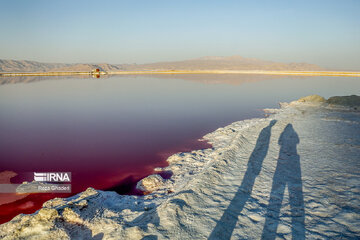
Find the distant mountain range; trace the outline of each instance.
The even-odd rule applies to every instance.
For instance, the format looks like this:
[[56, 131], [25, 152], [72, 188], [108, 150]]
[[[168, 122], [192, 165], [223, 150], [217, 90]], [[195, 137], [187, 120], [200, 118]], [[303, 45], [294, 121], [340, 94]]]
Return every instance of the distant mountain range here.
[[90, 71], [98, 67], [102, 71], [119, 71], [162, 70], [269, 70], [318, 71], [325, 70], [318, 65], [306, 63], [283, 63], [263, 60], [252, 58], [246, 58], [239, 56], [231, 56], [229, 57], [205, 57], [181, 61], [165, 62], [161, 62], [146, 64], [109, 64], [105, 63], [97, 64], [75, 63], [77, 64], [53, 63], [43, 63], [34, 61], [20, 60], [0, 60], [0, 72], [37, 72], [60, 71]]
[[34, 61], [20, 60], [0, 60], [0, 72], [47, 72], [51, 71], [53, 72], [80, 71], [89, 72], [94, 69], [98, 68], [103, 71], [117, 71], [124, 70], [121, 65], [103, 64], [76, 64], [54, 63], [43, 63]]

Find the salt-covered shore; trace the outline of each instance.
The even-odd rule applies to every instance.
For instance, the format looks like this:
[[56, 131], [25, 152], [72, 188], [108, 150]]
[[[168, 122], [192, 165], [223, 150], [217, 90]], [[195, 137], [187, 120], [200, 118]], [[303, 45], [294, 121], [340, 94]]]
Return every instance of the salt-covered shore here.
[[159, 170], [173, 172], [172, 177], [168, 180], [157, 179], [155, 183], [161, 184], [157, 190], [145, 196], [123, 196], [113, 192], [98, 191], [91, 188], [75, 196], [65, 199], [54, 199], [45, 203], [42, 209], [33, 214], [16, 216], [11, 222], [0, 225], [0, 238], [5, 239], [209, 239], [265, 239], [284, 238], [303, 239], [356, 238], [360, 237], [360, 114], [357, 109], [330, 105], [316, 97], [281, 105], [281, 109], [266, 109], [270, 116], [263, 119], [254, 119], [236, 122], [208, 134], [204, 138], [212, 144], [214, 148], [176, 154], [168, 158], [169, 166]]

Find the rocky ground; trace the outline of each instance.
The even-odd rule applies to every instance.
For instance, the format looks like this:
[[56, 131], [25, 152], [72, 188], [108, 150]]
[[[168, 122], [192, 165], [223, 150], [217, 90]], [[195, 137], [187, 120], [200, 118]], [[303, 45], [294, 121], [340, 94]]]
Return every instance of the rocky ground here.
[[169, 166], [158, 171], [171, 171], [174, 175], [168, 180], [164, 180], [155, 175], [138, 184], [138, 188], [151, 192], [144, 197], [119, 195], [113, 192], [98, 191], [91, 188], [82, 193], [68, 199], [54, 199], [45, 203], [42, 209], [32, 215], [19, 215], [11, 221], [0, 226], [0, 238], [7, 239], [260, 239], [359, 239], [360, 233], [360, 112], [353, 108], [328, 105], [323, 98], [312, 97], [288, 104], [282, 104], [282, 109], [266, 109], [270, 116], [264, 119], [254, 119], [237, 122], [219, 129], [203, 137], [213, 144], [213, 148], [174, 155], [168, 159]]

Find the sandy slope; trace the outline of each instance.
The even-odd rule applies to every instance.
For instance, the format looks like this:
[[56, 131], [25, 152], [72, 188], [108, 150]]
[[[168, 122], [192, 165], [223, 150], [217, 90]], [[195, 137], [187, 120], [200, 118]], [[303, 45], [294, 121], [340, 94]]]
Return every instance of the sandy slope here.
[[336, 109], [317, 104], [296, 102], [284, 107], [266, 119], [256, 119], [237, 122], [204, 136], [213, 144], [213, 149], [209, 149], [177, 154], [168, 159], [170, 165], [165, 169], [175, 173], [160, 190], [144, 197], [122, 196], [112, 192], [97, 191], [90, 188], [86, 191], [69, 199], [54, 199], [44, 204], [44, 208], [32, 215], [20, 215], [10, 222], [0, 226], [0, 238], [11, 239], [25, 238], [30, 239], [55, 239], [59, 238], [86, 239], [242, 239], [267, 239], [282, 238], [305, 239], [354, 238], [360, 237], [360, 126], [360, 113], [341, 109]]

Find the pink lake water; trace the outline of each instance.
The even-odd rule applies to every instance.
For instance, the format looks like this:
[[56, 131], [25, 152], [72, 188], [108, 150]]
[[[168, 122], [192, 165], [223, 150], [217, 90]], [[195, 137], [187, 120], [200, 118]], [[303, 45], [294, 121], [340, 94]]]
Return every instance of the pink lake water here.
[[0, 92], [0, 172], [11, 171], [19, 174], [10, 180], [13, 184], [32, 180], [31, 172], [72, 172], [72, 194], [32, 194], [20, 197], [13, 194], [0, 193], [0, 223], [8, 221], [20, 213], [32, 213], [41, 207], [45, 201], [55, 197], [67, 197], [80, 192], [89, 187], [105, 190], [114, 190], [122, 194], [138, 194], [134, 189], [136, 182], [142, 178], [154, 172], [153, 168], [166, 166], [166, 158], [174, 153], [212, 147], [204, 141], [197, 141], [205, 134], [235, 121], [263, 116], [261, 109], [266, 108], [277, 107], [278, 102], [289, 101], [311, 94], [318, 94], [324, 96], [359, 94], [360, 83], [358, 78], [325, 77], [310, 77], [306, 78], [234, 75], [175, 75], [171, 76], [116, 76], [98, 79], [88, 78], [23, 78], [1, 79]]

